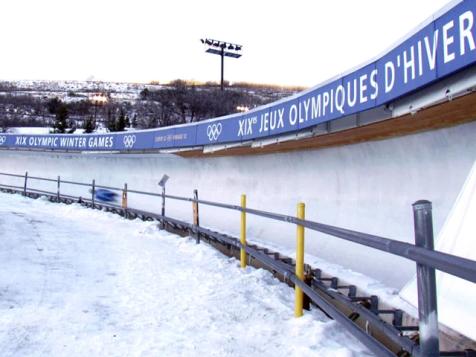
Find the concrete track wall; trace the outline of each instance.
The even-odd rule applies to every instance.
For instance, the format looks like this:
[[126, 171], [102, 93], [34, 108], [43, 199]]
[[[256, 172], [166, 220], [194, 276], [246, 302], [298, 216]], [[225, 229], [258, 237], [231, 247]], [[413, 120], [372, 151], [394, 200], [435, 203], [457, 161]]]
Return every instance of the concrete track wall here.
[[[248, 207], [295, 215], [296, 202], [306, 202], [306, 217], [311, 220], [405, 241], [413, 242], [413, 220], [411, 204], [418, 199], [427, 199], [433, 202], [435, 237], [441, 227], [476, 157], [476, 121], [463, 125], [385, 140], [317, 150], [255, 156], [207, 158], [184, 158], [172, 155], [83, 154], [0, 151], [0, 171], [42, 176], [88, 182], [95, 178], [97, 183], [121, 187], [126, 181], [131, 189], [160, 192], [157, 182], [165, 172], [170, 176], [166, 193], [191, 196], [194, 188], [199, 189], [199, 198], [239, 205], [240, 193], [248, 194]], [[399, 288], [410, 279], [415, 270], [414, 263], [318, 233], [306, 232], [306, 252], [385, 281], [389, 285]], [[290, 247], [294, 246], [295, 226], [248, 216], [249, 238]], [[200, 206], [201, 224], [238, 235], [240, 213]], [[192, 209], [190, 203], [168, 202], [166, 215], [191, 220]], [[130, 194], [130, 205], [159, 211], [160, 199]], [[63, 185], [62, 191], [87, 196], [87, 189]], [[21, 181], [0, 177], [0, 183], [9, 182], [21, 185]], [[56, 191], [56, 184], [49, 183], [41, 187]]]

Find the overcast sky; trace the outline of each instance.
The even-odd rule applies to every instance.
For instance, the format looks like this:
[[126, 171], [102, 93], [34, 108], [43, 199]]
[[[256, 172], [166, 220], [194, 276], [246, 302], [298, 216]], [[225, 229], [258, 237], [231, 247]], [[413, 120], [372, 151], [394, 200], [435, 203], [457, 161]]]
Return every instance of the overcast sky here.
[[0, 59], [0, 79], [7, 80], [29, 79], [80, 80], [92, 79], [110, 81], [145, 82], [156, 80], [163, 82], [178, 78], [204, 81], [220, 79], [220, 57], [205, 53], [199, 38], [212, 38], [244, 45], [241, 59], [225, 59], [225, 79], [232, 82], [243, 81], [289, 85], [313, 86], [376, 56], [413, 29], [450, 1], [446, 0], [337, 0], [329, 1], [307, 0], [241, 0], [237, 1], [209, 0], [83, 0], [79, 1], [57, 0], [5, 0], [0, 2], [0, 28], [2, 48]]

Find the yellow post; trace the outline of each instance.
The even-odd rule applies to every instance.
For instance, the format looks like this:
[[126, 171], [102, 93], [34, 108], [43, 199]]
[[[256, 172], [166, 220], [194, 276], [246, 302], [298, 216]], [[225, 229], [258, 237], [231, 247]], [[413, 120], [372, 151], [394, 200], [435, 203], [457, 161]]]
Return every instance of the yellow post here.
[[[300, 280], [304, 281], [304, 227], [301, 225], [297, 225], [297, 237], [296, 260], [296, 267], [295, 271], [296, 275]], [[303, 314], [303, 293], [302, 289], [295, 285], [295, 317], [301, 317]], [[305, 207], [304, 203], [298, 203], [297, 208], [297, 218], [304, 220], [305, 218]]]
[[[240, 242], [244, 247], [246, 244], [246, 212], [244, 211], [246, 208], [246, 195], [242, 193], [241, 198], [241, 208], [243, 209], [241, 212], [241, 223], [240, 238]], [[247, 266], [246, 261], [246, 253], [245, 249], [241, 248], [240, 251], [240, 262], [241, 268], [245, 268]]]

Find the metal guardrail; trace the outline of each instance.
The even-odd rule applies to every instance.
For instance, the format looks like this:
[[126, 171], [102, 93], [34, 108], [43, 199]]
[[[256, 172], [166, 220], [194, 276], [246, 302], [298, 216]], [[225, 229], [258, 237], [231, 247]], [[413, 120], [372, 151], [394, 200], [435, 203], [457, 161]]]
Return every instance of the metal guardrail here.
[[[417, 283], [420, 306], [419, 307], [420, 341], [419, 346], [409, 340], [396, 335], [394, 327], [382, 326], [383, 333], [411, 354], [417, 356], [447, 356], [447, 352], [440, 353], [439, 348], [437, 319], [431, 316], [437, 316], [435, 269], [448, 273], [476, 284], [476, 261], [474, 261], [433, 250], [432, 208], [430, 201], [418, 201], [413, 204], [415, 231], [415, 245], [378, 236], [367, 234], [281, 214], [199, 199], [196, 190], [192, 198], [166, 194], [164, 185], [162, 194], [128, 189], [126, 184], [121, 188], [95, 184], [95, 180], [89, 183], [61, 180], [59, 176], [55, 179], [32, 176], [28, 176], [28, 171], [23, 175], [0, 172], [0, 176], [14, 177], [24, 180], [23, 186], [0, 184], [0, 188], [13, 189], [25, 195], [29, 192], [47, 196], [60, 202], [60, 198], [79, 201], [95, 207], [97, 198], [95, 196], [97, 188], [122, 192], [123, 198], [121, 206], [108, 203], [99, 205], [124, 211], [125, 217], [128, 213], [159, 220], [162, 225], [166, 221], [186, 228], [196, 235], [197, 243], [200, 239], [200, 234], [211, 236], [247, 253], [279, 273], [299, 287], [312, 301], [345, 327], [378, 356], [396, 356], [393, 352], [359, 327], [347, 316], [319, 295], [308, 283], [298, 278], [289, 265], [284, 264], [236, 239], [200, 226], [198, 222], [198, 208], [199, 204], [237, 211], [289, 223], [392, 254], [417, 262]], [[165, 199], [193, 202], [194, 208], [194, 222], [191, 224], [165, 216]], [[127, 207], [127, 193], [162, 197], [162, 213], [157, 214]], [[91, 198], [60, 194], [61, 183], [66, 184], [90, 187]], [[35, 189], [28, 186], [29, 179], [57, 183], [57, 192]], [[463, 355], [472, 357], [472, 353]], [[458, 351], [455, 355], [460, 355]]]

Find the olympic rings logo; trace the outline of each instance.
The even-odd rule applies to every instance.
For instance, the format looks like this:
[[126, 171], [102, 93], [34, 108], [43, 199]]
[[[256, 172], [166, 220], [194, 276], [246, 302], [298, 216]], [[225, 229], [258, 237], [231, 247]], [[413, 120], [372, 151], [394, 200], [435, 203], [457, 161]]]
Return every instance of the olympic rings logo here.
[[136, 141], [136, 135], [125, 135], [123, 138], [124, 147], [129, 149], [133, 147]]
[[219, 137], [222, 131], [222, 124], [220, 123], [214, 124], [216, 123], [209, 125], [207, 128], [207, 135], [209, 139], [209, 141], [216, 141]]
[[2, 145], [6, 142], [7, 138], [6, 136], [0, 136], [0, 145]]

